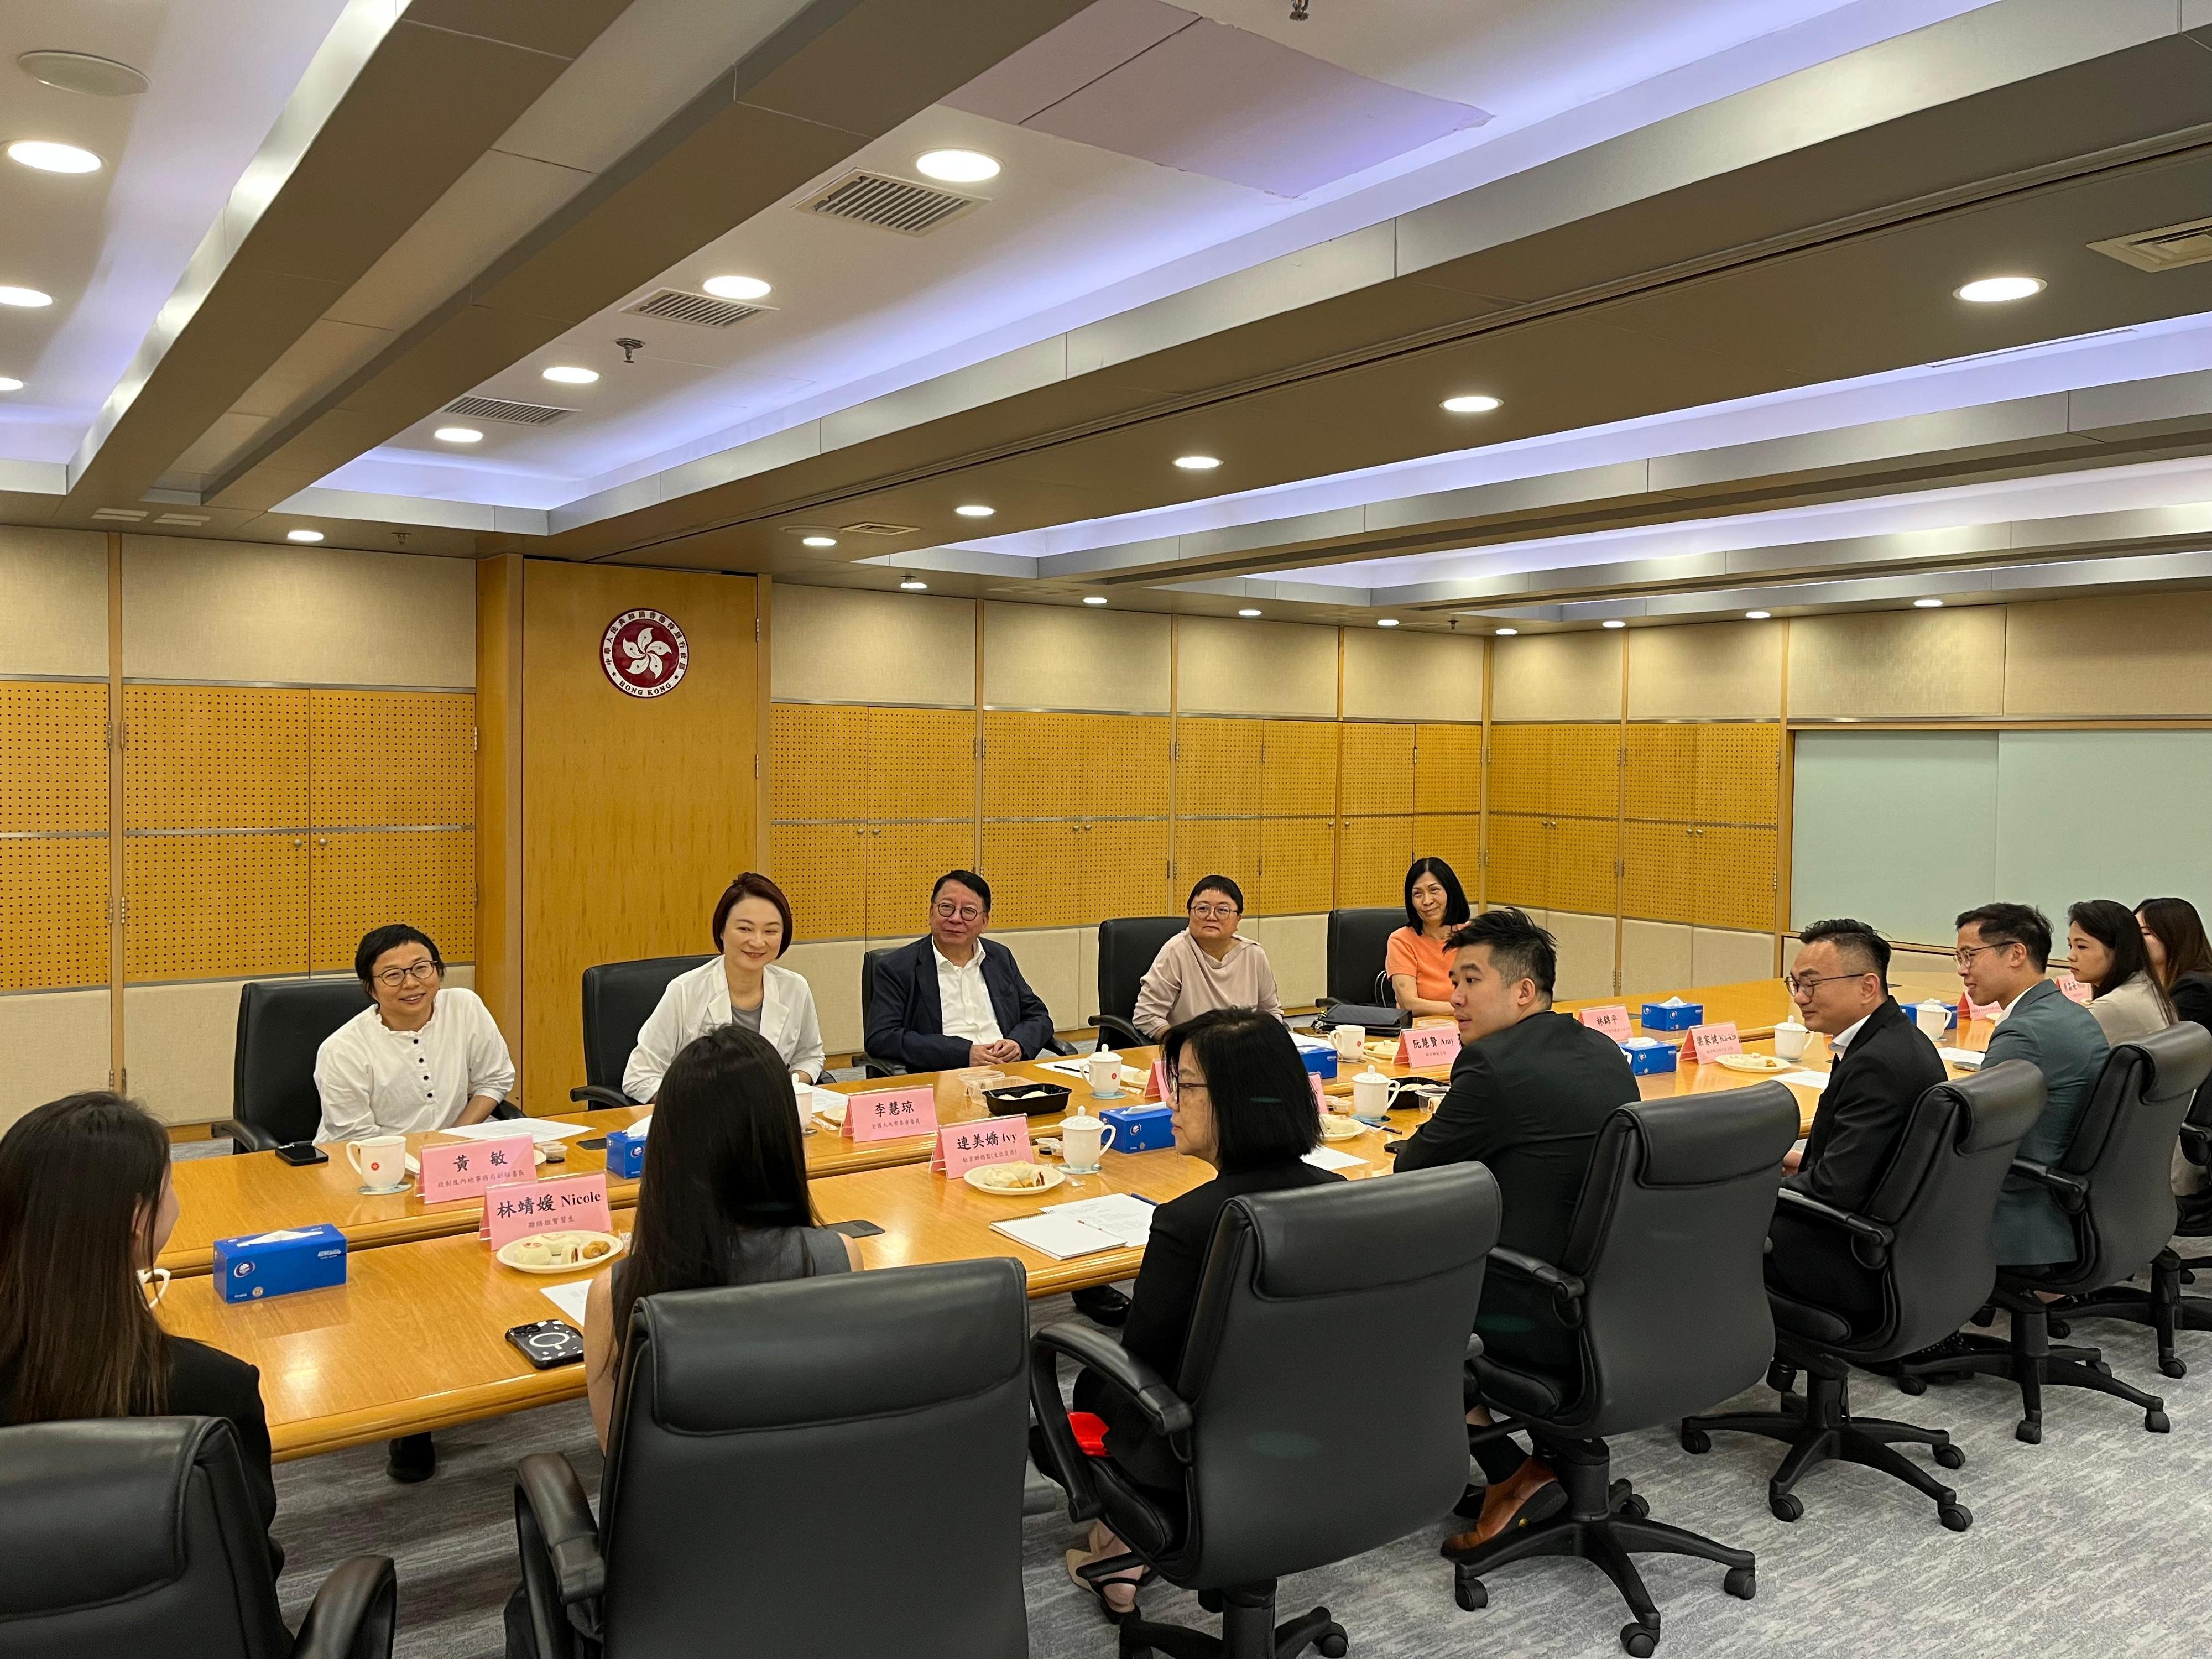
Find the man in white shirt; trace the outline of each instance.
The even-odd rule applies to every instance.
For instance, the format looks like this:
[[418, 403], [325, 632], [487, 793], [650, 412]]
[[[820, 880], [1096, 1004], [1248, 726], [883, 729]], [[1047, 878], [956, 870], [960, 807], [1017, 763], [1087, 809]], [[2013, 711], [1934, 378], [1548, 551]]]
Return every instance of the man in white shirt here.
[[444, 966], [433, 940], [412, 927], [395, 923], [368, 933], [356, 951], [356, 969], [374, 1004], [325, 1039], [318, 1052], [314, 1075], [323, 1109], [318, 1142], [356, 1140], [380, 1134], [426, 1133], [480, 1121], [489, 1116], [515, 1082], [516, 1070], [501, 1033], [483, 1003], [467, 988], [442, 988]]
[[1031, 1060], [1054, 1036], [1051, 1012], [1024, 980], [1010, 950], [983, 937], [989, 923], [991, 898], [988, 883], [974, 872], [953, 871], [939, 878], [931, 895], [930, 934], [877, 959], [872, 1004], [866, 1012], [866, 1054], [920, 1072]]

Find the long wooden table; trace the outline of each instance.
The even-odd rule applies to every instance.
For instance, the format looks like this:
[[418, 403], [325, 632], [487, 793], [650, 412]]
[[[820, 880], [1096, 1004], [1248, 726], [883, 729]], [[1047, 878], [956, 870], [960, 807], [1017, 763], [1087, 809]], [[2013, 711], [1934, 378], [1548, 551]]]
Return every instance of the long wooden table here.
[[[288, 1459], [576, 1398], [585, 1390], [580, 1366], [536, 1372], [503, 1339], [509, 1327], [555, 1316], [544, 1287], [586, 1278], [543, 1279], [504, 1268], [476, 1238], [446, 1237], [355, 1254], [346, 1286], [258, 1304], [222, 1304], [207, 1279], [178, 1280], [161, 1311], [169, 1329], [220, 1346], [258, 1366], [276, 1455]], [[815, 1181], [814, 1199], [824, 1221], [868, 1220], [884, 1231], [860, 1243], [865, 1265], [876, 1269], [1004, 1255], [1023, 1262], [1032, 1297], [1129, 1279], [1141, 1263], [1141, 1250], [1124, 1248], [1057, 1261], [992, 1231], [991, 1222], [1036, 1213], [1043, 1205], [1123, 1192], [1164, 1202], [1209, 1178], [1208, 1168], [1173, 1151], [1105, 1155], [1098, 1176], [1076, 1177], [1037, 1197], [997, 1197], [930, 1173], [918, 1158]], [[1766, 1081], [1762, 1076], [1711, 1064], [1639, 1079], [1644, 1099], [1717, 1092]], [[1364, 1162], [1345, 1173], [1356, 1179], [1387, 1171], [1383, 1131], [1329, 1145]], [[1387, 1133], [1408, 1133], [1429, 1114], [1425, 1105], [1393, 1112]], [[1814, 1037], [1797, 1066], [1818, 1073], [1828, 1066], [1826, 1039]], [[1946, 1041], [1954, 1047], [1983, 1048], [1990, 1028], [1982, 1022]], [[1801, 1130], [1810, 1124], [1819, 1093], [1798, 1087]], [[1746, 1048], [1771, 1053], [1771, 1039], [1753, 1037]], [[1730, 1003], [1708, 993], [1708, 1013]]]

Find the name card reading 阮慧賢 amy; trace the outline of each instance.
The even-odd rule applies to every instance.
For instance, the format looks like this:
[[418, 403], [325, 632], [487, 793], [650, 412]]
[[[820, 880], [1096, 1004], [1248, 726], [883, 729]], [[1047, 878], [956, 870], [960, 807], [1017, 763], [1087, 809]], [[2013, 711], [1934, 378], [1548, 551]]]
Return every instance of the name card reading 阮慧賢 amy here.
[[604, 1173], [547, 1182], [495, 1188], [484, 1194], [485, 1230], [494, 1251], [514, 1239], [536, 1233], [559, 1231], [612, 1231]]
[[941, 1127], [931, 1168], [957, 1180], [969, 1170], [996, 1163], [1034, 1161], [1026, 1115], [1008, 1115]]
[[489, 1141], [467, 1140], [422, 1146], [416, 1156], [419, 1166], [418, 1196], [426, 1205], [470, 1200], [498, 1185], [535, 1179], [535, 1144], [525, 1134], [512, 1139]]
[[1395, 1063], [1409, 1068], [1420, 1069], [1450, 1066], [1456, 1059], [1462, 1046], [1455, 1024], [1413, 1027], [1401, 1034]]
[[1692, 1028], [1683, 1046], [1683, 1057], [1698, 1064], [1714, 1061], [1725, 1055], [1739, 1054], [1743, 1052], [1736, 1026], [1731, 1021], [1711, 1024], [1703, 1024]]
[[1617, 1042], [1626, 1042], [1632, 1035], [1628, 1012], [1624, 1005], [1581, 1010], [1577, 1017], [1583, 1025], [1611, 1037]]
[[857, 1142], [905, 1138], [934, 1133], [939, 1127], [933, 1088], [927, 1086], [886, 1090], [848, 1097], [842, 1137]]

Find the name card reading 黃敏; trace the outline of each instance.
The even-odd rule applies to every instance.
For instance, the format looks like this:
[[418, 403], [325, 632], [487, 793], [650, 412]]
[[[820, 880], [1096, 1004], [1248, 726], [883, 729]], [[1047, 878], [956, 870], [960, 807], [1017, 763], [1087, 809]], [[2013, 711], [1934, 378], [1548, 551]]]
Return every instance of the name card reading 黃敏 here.
[[1580, 1010], [1577, 1017], [1583, 1025], [1607, 1036], [1618, 1042], [1628, 1040], [1632, 1035], [1628, 1012], [1624, 1005]]
[[1736, 1026], [1732, 1021], [1716, 1024], [1698, 1025], [1691, 1029], [1682, 1047], [1682, 1058], [1701, 1064], [1714, 1061], [1725, 1055], [1738, 1054], [1743, 1052]]
[[1035, 1162], [1026, 1115], [1007, 1115], [942, 1127], [930, 1168], [956, 1180], [970, 1169], [997, 1163]]
[[495, 1251], [514, 1239], [535, 1233], [558, 1231], [611, 1231], [605, 1174], [592, 1174], [553, 1181], [494, 1188], [484, 1193], [485, 1230]]
[[535, 1179], [535, 1146], [528, 1135], [518, 1135], [511, 1139], [493, 1141], [471, 1140], [422, 1146], [416, 1156], [419, 1165], [418, 1195], [426, 1205], [473, 1199], [494, 1186]]
[[903, 1138], [934, 1133], [939, 1127], [933, 1087], [923, 1086], [882, 1091], [849, 1096], [842, 1133], [843, 1139], [859, 1142]]
[[1449, 1066], [1455, 1060], [1462, 1046], [1455, 1024], [1413, 1027], [1401, 1035], [1395, 1064], [1416, 1069]]

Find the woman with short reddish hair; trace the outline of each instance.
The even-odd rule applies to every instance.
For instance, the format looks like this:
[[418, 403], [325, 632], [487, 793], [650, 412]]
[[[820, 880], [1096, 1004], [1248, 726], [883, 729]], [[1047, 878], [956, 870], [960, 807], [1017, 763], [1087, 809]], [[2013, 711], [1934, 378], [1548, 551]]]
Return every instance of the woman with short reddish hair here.
[[810, 984], [801, 975], [775, 963], [795, 934], [790, 905], [780, 887], [763, 874], [748, 872], [736, 877], [721, 896], [713, 913], [712, 933], [720, 957], [672, 980], [641, 1030], [623, 1075], [623, 1091], [634, 1102], [648, 1103], [657, 1097], [662, 1076], [680, 1050], [699, 1036], [732, 1024], [755, 1032], [772, 1045], [791, 1073], [812, 1082], [821, 1075], [827, 1060]]

